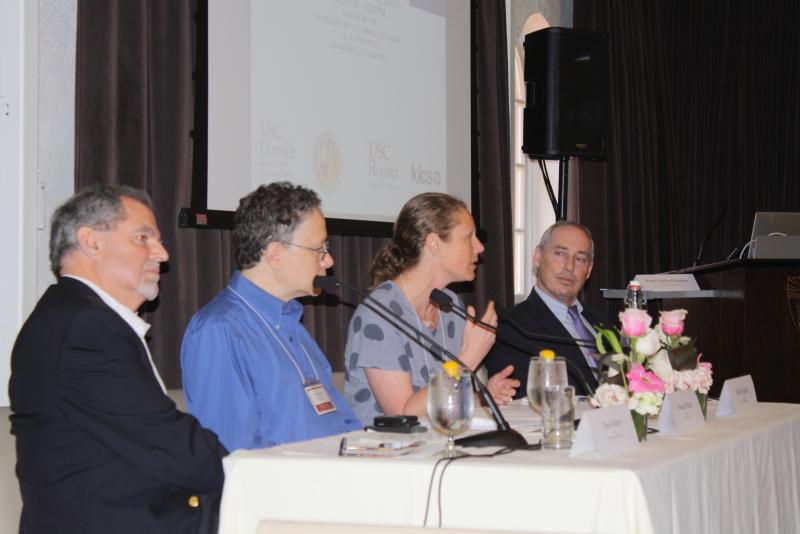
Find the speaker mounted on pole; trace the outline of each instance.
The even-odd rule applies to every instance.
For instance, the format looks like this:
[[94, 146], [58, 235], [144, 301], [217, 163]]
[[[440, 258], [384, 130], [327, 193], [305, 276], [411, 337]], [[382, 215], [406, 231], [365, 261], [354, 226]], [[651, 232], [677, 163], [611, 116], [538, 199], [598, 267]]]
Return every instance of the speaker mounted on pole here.
[[605, 158], [608, 109], [608, 39], [605, 33], [551, 27], [527, 35], [524, 42], [525, 56], [526, 107], [524, 111], [523, 138], [523, 152], [535, 158], [554, 159], [571, 156], [598, 159]]

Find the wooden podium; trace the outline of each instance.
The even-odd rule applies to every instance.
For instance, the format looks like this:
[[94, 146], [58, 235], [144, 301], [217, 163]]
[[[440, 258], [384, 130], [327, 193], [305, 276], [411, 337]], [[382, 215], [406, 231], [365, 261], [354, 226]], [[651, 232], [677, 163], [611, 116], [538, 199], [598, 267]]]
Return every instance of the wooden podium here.
[[[686, 335], [696, 337], [698, 350], [703, 354], [703, 360], [713, 363], [714, 383], [710, 396], [718, 396], [725, 379], [749, 374], [753, 377], [758, 399], [762, 401], [800, 403], [800, 260], [754, 260], [746, 259], [715, 263], [678, 271], [680, 273], [693, 273], [701, 291], [671, 293], [667, 292], [648, 293], [648, 308], [656, 323], [659, 309], [686, 309], [689, 313], [686, 326]], [[621, 299], [624, 295], [624, 290], [603, 290], [604, 298]]]
[[687, 318], [687, 335], [697, 336], [697, 347], [703, 354], [703, 359], [712, 363], [714, 371], [714, 384], [711, 395], [717, 397], [725, 379], [747, 374], [752, 374], [759, 401], [800, 403], [800, 260], [753, 260], [745, 259], [705, 265], [681, 271], [694, 274], [701, 290], [713, 290], [716, 297], [697, 299], [672, 299], [662, 303], [662, 309], [683, 308], [690, 312]]

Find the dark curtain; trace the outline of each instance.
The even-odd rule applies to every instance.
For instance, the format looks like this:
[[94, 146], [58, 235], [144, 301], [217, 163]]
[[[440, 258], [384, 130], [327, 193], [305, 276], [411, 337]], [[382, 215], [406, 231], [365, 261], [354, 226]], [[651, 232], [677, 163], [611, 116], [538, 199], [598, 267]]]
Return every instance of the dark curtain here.
[[621, 288], [636, 273], [657, 273], [691, 266], [715, 219], [723, 217], [708, 241], [701, 263], [721, 261], [748, 241], [755, 211], [800, 211], [800, 31], [800, 3], [789, 0], [728, 2], [674, 1], [575, 0], [575, 28], [608, 32], [609, 39], [610, 87], [607, 161], [579, 163], [580, 219], [594, 231], [597, 248], [594, 272], [585, 298], [597, 305], [605, 305], [598, 289], [606, 287]]
[[153, 325], [148, 335], [154, 359], [168, 387], [180, 385], [180, 344], [183, 330], [192, 314], [224, 287], [231, 269], [231, 251], [227, 233], [220, 231], [193, 231], [177, 229], [177, 215], [180, 208], [189, 205], [191, 195], [193, 104], [191, 7], [189, 1], [170, 1], [80, 0], [78, 4], [76, 95], [76, 189], [95, 183], [126, 184], [146, 190], [151, 196], [164, 243], [171, 256], [162, 276], [161, 295], [155, 303], [146, 306], [145, 319]]
[[[176, 227], [179, 209], [190, 205], [192, 176], [193, 80], [192, 2], [188, 0], [164, 2], [153, 0], [79, 0], [76, 87], [76, 189], [95, 183], [125, 184], [147, 190], [153, 198], [163, 240], [171, 256], [164, 272], [158, 302], [147, 307], [145, 319], [153, 325], [149, 335], [153, 356], [169, 388], [180, 386], [180, 344], [184, 328], [193, 314], [226, 286], [233, 266], [229, 235], [226, 231], [183, 229]], [[481, 306], [489, 295], [501, 302], [511, 303], [509, 213], [508, 108], [506, 83], [505, 20], [503, 2], [478, 1], [476, 25], [478, 84], [482, 90], [476, 101], [479, 135], [477, 161], [479, 176], [481, 222], [487, 233], [486, 260], [472, 294]], [[306, 300], [303, 320], [336, 370], [341, 369], [348, 322], [360, 297], [347, 293]], [[334, 274], [346, 284], [365, 289], [371, 257], [387, 239], [347, 236], [330, 236], [335, 261]]]
[[490, 298], [506, 308], [513, 305], [513, 291], [511, 217], [511, 135], [509, 119], [508, 55], [505, 3], [492, 0], [478, 0], [473, 3], [473, 38], [475, 49], [473, 61], [474, 98], [473, 117], [473, 156], [474, 188], [478, 188], [479, 200], [477, 207], [473, 207], [478, 224], [486, 233], [485, 250], [472, 293], [463, 296], [466, 302], [474, 304], [480, 314]]

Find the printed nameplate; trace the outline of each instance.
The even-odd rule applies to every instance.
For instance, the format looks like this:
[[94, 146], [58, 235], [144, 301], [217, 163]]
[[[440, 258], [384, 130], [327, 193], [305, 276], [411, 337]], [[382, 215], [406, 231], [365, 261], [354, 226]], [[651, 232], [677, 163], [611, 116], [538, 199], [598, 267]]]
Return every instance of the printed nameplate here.
[[570, 458], [589, 452], [596, 451], [602, 454], [614, 454], [639, 445], [630, 411], [626, 406], [621, 405], [586, 411], [582, 416], [575, 437], [574, 442], [570, 450]]
[[683, 435], [689, 433], [705, 424], [700, 405], [695, 392], [691, 390], [684, 390], [666, 394], [658, 419], [658, 428], [661, 433], [669, 433], [674, 432], [679, 435]]
[[699, 287], [693, 274], [650, 274], [648, 275], [636, 275], [634, 279], [640, 282], [645, 291], [661, 292], [678, 291], [699, 291]]
[[751, 411], [756, 407], [757, 401], [755, 389], [751, 375], [746, 375], [737, 378], [729, 379], [725, 381], [717, 408], [716, 417], [739, 415]]

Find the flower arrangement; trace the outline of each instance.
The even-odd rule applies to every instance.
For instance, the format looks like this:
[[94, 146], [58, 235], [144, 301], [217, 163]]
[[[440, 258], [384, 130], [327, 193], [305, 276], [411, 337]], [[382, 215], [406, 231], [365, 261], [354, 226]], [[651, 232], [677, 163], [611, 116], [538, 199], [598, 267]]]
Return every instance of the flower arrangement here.
[[651, 369], [651, 359], [663, 348], [657, 330], [650, 327], [653, 318], [644, 310], [629, 308], [619, 314], [621, 326], [620, 334], [630, 341], [627, 353], [614, 330], [599, 328], [596, 338], [598, 352], [603, 356], [599, 365], [609, 368], [606, 378], [598, 388], [590, 401], [594, 406], [601, 407], [624, 404], [630, 409], [640, 441], [646, 438], [647, 416], [659, 414], [666, 388], [664, 381]]
[[686, 310], [678, 309], [660, 313], [660, 319], [656, 330], [662, 347], [660, 351], [651, 358], [651, 369], [665, 382], [665, 392], [670, 393], [674, 391], [685, 390], [695, 391], [698, 397], [704, 417], [706, 413], [706, 397], [713, 382], [712, 365], [708, 362], [700, 362], [702, 354], [699, 354], [692, 339], [683, 335], [685, 319], [688, 314]]
[[644, 310], [629, 308], [619, 314], [621, 328], [618, 332], [630, 341], [626, 351], [614, 330], [598, 328], [596, 339], [597, 349], [603, 356], [599, 365], [608, 367], [608, 374], [590, 401], [596, 407], [603, 407], [624, 404], [630, 409], [640, 440], [646, 439], [647, 416], [659, 414], [665, 393], [688, 389], [696, 391], [705, 415], [705, 397], [713, 381], [710, 363], [702, 362], [692, 339], [683, 335], [687, 310], [662, 311], [655, 327], [651, 329], [652, 317]]

